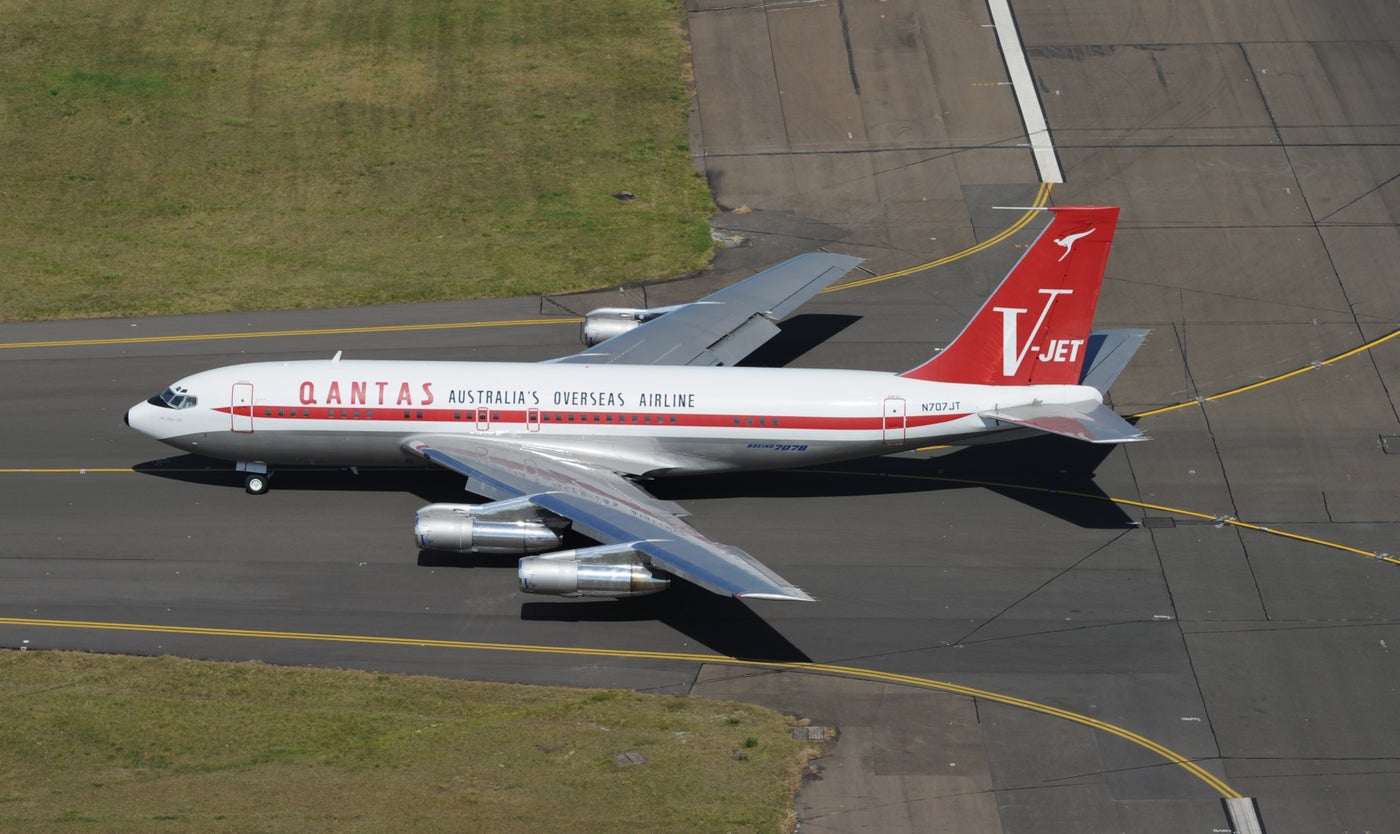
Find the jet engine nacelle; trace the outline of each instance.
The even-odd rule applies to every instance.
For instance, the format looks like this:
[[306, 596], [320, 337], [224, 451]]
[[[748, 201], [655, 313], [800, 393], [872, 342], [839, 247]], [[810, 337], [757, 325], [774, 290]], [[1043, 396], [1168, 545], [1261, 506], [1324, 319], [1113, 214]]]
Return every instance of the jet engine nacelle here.
[[590, 347], [634, 329], [641, 325], [685, 305], [673, 305], [659, 308], [598, 308], [586, 314], [582, 330], [582, 340]]
[[625, 546], [605, 546], [527, 557], [520, 560], [518, 572], [520, 588], [523, 592], [571, 597], [606, 597], [619, 598], [645, 595], [665, 590], [669, 585], [669, 580], [655, 576], [638, 560], [636, 552]]
[[418, 510], [414, 530], [415, 541], [419, 549], [457, 553], [512, 554], [516, 555], [540, 553], [556, 549], [561, 546], [565, 521], [547, 514], [522, 499], [509, 500], [478, 505], [460, 504], [432, 504]]

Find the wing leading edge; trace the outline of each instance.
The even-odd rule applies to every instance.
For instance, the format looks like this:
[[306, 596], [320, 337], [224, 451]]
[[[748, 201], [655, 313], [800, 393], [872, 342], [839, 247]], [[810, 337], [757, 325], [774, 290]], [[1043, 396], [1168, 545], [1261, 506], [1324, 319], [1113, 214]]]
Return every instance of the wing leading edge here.
[[655, 498], [629, 479], [600, 467], [553, 458], [543, 451], [500, 442], [487, 443], [451, 436], [422, 436], [406, 441], [403, 448], [437, 465], [468, 477], [467, 489], [497, 501], [520, 496], [544, 510], [570, 520], [576, 530], [604, 544], [626, 545], [643, 555], [655, 567], [717, 593], [743, 598], [812, 601], [811, 597], [739, 548], [714, 542], [677, 518], [685, 513], [678, 505]]
[[821, 252], [799, 255], [701, 299], [685, 305], [578, 354], [548, 361], [569, 364], [695, 365], [700, 366], [733, 365], [780, 332], [773, 321], [781, 319], [861, 263], [861, 258]]

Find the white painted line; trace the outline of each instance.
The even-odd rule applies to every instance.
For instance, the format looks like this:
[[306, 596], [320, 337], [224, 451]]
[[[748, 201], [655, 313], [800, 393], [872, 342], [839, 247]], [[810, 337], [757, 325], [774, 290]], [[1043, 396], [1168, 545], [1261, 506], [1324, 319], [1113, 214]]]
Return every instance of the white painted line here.
[[988, 0], [989, 9], [1027, 133], [1041, 180], [1048, 183], [1060, 183], [1064, 182], [1044, 115], [1041, 108], [1008, 0]]
[[1264, 828], [1258, 814], [1256, 803], [1253, 798], [1246, 797], [1228, 798], [1224, 800], [1233, 830], [1239, 834], [1264, 834]]

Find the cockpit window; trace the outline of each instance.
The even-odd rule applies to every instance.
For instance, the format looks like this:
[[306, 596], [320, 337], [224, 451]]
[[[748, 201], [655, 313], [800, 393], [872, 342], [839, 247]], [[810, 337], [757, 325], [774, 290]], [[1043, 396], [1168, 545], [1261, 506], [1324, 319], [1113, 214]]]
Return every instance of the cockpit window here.
[[178, 410], [193, 407], [197, 404], [197, 397], [188, 393], [187, 389], [182, 386], [172, 386], [159, 395], [148, 400], [151, 404]]

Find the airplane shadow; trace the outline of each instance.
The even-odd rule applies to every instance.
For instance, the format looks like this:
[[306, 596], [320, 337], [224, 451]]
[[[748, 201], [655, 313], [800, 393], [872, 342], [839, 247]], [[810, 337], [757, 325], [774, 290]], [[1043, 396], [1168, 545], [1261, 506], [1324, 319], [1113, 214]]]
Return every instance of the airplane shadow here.
[[1094, 472], [1114, 449], [1113, 445], [1089, 444], [1066, 438], [1042, 435], [999, 443], [966, 447], [925, 458], [908, 456], [863, 459], [803, 469], [760, 471], [647, 481], [645, 487], [660, 499], [675, 500], [734, 497], [764, 497], [873, 496], [979, 488], [991, 491], [1086, 529], [1121, 529], [1136, 524], [1094, 481]]
[[840, 314], [801, 314], [785, 319], [779, 326], [781, 332], [737, 364], [742, 367], [784, 367], [814, 348], [824, 343], [859, 320], [860, 316]]
[[[740, 659], [773, 662], [810, 662], [810, 658], [740, 600], [715, 594], [684, 581], [673, 581], [671, 587], [659, 594], [624, 599], [544, 600], [522, 603], [521, 620], [534, 621], [619, 623], [655, 621], [667, 626], [719, 654]], [[422, 567], [472, 569], [516, 569], [520, 557], [512, 555], [462, 555], [420, 550], [417, 564]], [[566, 533], [564, 549], [587, 546], [593, 543], [576, 533]]]
[[[468, 502], [470, 496], [463, 489], [463, 477], [436, 467], [404, 467], [400, 468], [280, 466], [273, 469], [272, 491], [378, 492], [411, 493], [429, 502], [446, 501]], [[187, 483], [243, 489], [244, 473], [237, 472], [231, 463], [192, 454], [185, 454], [135, 464], [132, 468], [139, 473]]]
[[[1085, 528], [1121, 529], [1135, 522], [1094, 483], [1093, 474], [1115, 447], [1089, 444], [1053, 436], [1036, 436], [1002, 443], [966, 447], [930, 457], [904, 456], [866, 459], [806, 469], [750, 472], [647, 481], [645, 487], [659, 498], [670, 500], [746, 497], [872, 496], [976, 488], [989, 490]], [[679, 580], [664, 593], [622, 600], [555, 601], [525, 602], [520, 609], [522, 620], [570, 622], [661, 622], [723, 656], [772, 662], [810, 662], [809, 657], [740, 600], [714, 594]], [[412, 493], [427, 501], [470, 501], [459, 475], [439, 469], [369, 469], [290, 467], [277, 469], [273, 489]], [[136, 464], [135, 471], [184, 482], [242, 488], [243, 476], [227, 463], [190, 454]], [[462, 556], [420, 550], [417, 564], [426, 567], [506, 569], [517, 566], [517, 556]], [[586, 546], [589, 542], [571, 534], [565, 547]]]
[[624, 622], [657, 621], [681, 633], [721, 655], [746, 660], [769, 662], [810, 662], [811, 658], [740, 600], [715, 594], [686, 582], [673, 582], [671, 588], [660, 594], [617, 600], [596, 600], [576, 602], [527, 602], [521, 606], [521, 620], [567, 622]]

